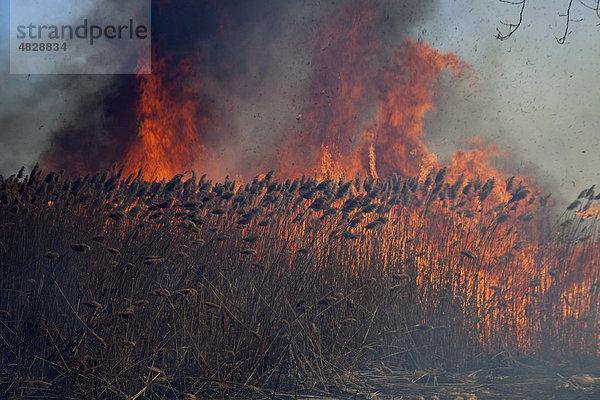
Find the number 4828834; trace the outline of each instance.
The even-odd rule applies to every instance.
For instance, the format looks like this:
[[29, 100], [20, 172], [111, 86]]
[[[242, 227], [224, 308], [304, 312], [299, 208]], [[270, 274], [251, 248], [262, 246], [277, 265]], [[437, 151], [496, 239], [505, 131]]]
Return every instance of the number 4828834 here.
[[33, 43], [29, 43], [21, 42], [18, 49], [22, 51], [57, 51], [61, 50], [66, 51], [67, 47], [66, 43], [58, 44], [60, 43], [39, 43], [35, 42]]

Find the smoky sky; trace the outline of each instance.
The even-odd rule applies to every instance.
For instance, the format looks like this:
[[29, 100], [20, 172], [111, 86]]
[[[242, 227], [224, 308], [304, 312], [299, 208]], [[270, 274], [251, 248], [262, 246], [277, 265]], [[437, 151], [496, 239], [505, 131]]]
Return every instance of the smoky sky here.
[[[507, 41], [501, 42], [493, 37], [500, 20], [512, 20], [514, 10], [498, 2], [474, 5], [467, 0], [411, 1], [299, 1], [252, 1], [230, 0], [196, 1], [157, 0], [152, 2], [152, 38], [155, 57], [168, 57], [173, 66], [183, 59], [194, 59], [198, 71], [188, 76], [169, 76], [177, 83], [198, 91], [209, 110], [208, 131], [217, 132], [206, 139], [217, 160], [212, 175], [217, 179], [242, 172], [258, 173], [266, 158], [277, 157], [277, 147], [309, 97], [315, 37], [343, 7], [370, 7], [377, 10], [379, 21], [373, 28], [381, 39], [383, 55], [394, 52], [406, 37], [424, 40], [443, 52], [452, 51], [469, 63], [476, 79], [449, 81], [436, 96], [436, 109], [426, 114], [425, 141], [444, 161], [471, 136], [480, 136], [506, 150], [510, 157], [500, 161], [509, 172], [532, 174], [566, 196], [598, 179], [596, 155], [600, 149], [596, 134], [600, 127], [596, 94], [600, 88], [593, 66], [600, 42], [589, 39], [600, 32], [584, 11], [577, 9], [585, 21], [575, 25], [566, 45], [558, 45], [554, 37], [561, 32], [560, 5], [543, 4], [526, 9], [524, 26]], [[75, 174], [109, 167], [123, 156], [128, 145], [137, 135], [136, 100], [139, 96], [140, 80], [132, 75], [26, 76], [8, 74], [8, 39], [3, 35], [0, 44], [2, 52], [0, 111], [0, 174], [14, 173], [22, 164], [30, 167], [39, 159], [51, 168], [63, 168]], [[2, 22], [8, 23], [8, 1], [2, 3]], [[99, 7], [110, 7], [112, 0], [97, 3]]]
[[[192, 57], [198, 61], [198, 74], [168, 78], [190, 87], [201, 87], [202, 96], [209, 99], [214, 125], [208, 129], [218, 130], [219, 134], [205, 139], [215, 152], [214, 158], [230, 160], [211, 171], [216, 175], [235, 174], [264, 164], [264, 158], [277, 156], [274, 148], [281, 140], [282, 133], [301, 107], [311, 73], [311, 60], [315, 35], [332, 16], [348, 6], [378, 8], [384, 23], [376, 27], [384, 41], [394, 42], [393, 37], [406, 36], [410, 25], [423, 19], [435, 6], [435, 2], [407, 1], [403, 2], [383, 1], [240, 1], [180, 1], [158, 0], [152, 2], [152, 42], [155, 59], [168, 57], [168, 62], [175, 66], [180, 60]], [[108, 76], [42, 76], [30, 77], [4, 75], [14, 95], [3, 112], [1, 140], [13, 156], [4, 158], [0, 166], [0, 171], [6, 173], [25, 163], [41, 160], [44, 166], [77, 174], [104, 168], [121, 159], [130, 143], [135, 140], [137, 119], [135, 101], [140, 92], [139, 79], [132, 75]], [[111, 8], [111, 0], [98, 3], [96, 7]], [[57, 104], [55, 96], [59, 96], [65, 100]], [[33, 114], [38, 121], [32, 124]]]
[[[74, 105], [71, 119], [51, 132], [46, 146], [40, 156], [45, 167], [59, 170], [63, 169], [69, 174], [82, 174], [106, 168], [111, 164], [122, 160], [130, 144], [136, 137], [138, 124], [136, 107], [140, 89], [138, 79], [133, 75], [118, 75], [111, 77], [102, 77], [88, 76], [96, 87], [95, 93], [82, 99], [79, 103]], [[208, 2], [177, 2], [157, 1], [152, 3], [152, 42], [155, 58], [170, 57], [172, 62], [176, 63], [178, 58], [185, 57], [194, 50], [195, 44], [199, 41], [206, 40], [217, 34], [220, 17], [216, 6]], [[64, 77], [66, 86], [73, 80], [82, 79], [81, 77]], [[100, 3], [98, 7], [109, 7], [112, 0]], [[53, 89], [62, 90], [60, 83]]]

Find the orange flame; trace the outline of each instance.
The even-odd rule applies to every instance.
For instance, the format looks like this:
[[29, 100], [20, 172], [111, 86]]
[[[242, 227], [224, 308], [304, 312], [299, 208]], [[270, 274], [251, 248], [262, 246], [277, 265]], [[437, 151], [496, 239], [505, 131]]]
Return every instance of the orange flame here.
[[[377, 13], [371, 9], [357, 11], [348, 6], [318, 37], [311, 62], [314, 72], [309, 98], [292, 123], [300, 128], [283, 144], [278, 161], [278, 174], [283, 177], [361, 175], [380, 180], [394, 175], [417, 176], [419, 180], [408, 179], [414, 196], [409, 208], [398, 193], [374, 201], [385, 209], [383, 201], [387, 201], [395, 220], [385, 223], [385, 231], [371, 234], [378, 240], [363, 239], [347, 253], [348, 263], [358, 275], [372, 264], [363, 258], [374, 248], [387, 249], [382, 256], [386, 271], [408, 273], [417, 285], [446, 276], [448, 270], [456, 271], [456, 280], [445, 283], [457, 293], [466, 293], [474, 302], [480, 325], [474, 328], [483, 343], [493, 349], [494, 341], [513, 340], [520, 349], [531, 345], [531, 332], [542, 325], [531, 317], [531, 310], [544, 304], [544, 298], [558, 300], [564, 321], [572, 320], [587, 327], [586, 314], [595, 316], [595, 303], [600, 293], [597, 264], [600, 248], [597, 239], [562, 247], [542, 233], [543, 223], [522, 224], [531, 218], [545, 219], [540, 206], [539, 188], [526, 177], [511, 178], [494, 166], [493, 159], [505, 156], [493, 146], [474, 138], [472, 150], [457, 150], [447, 165], [442, 163], [424, 142], [424, 115], [434, 108], [434, 93], [442, 87], [446, 73], [456, 79], [469, 73], [469, 67], [453, 53], [443, 54], [423, 42], [407, 40], [390, 55], [385, 53], [373, 28], [377, 21]], [[174, 65], [168, 59], [155, 60], [153, 75], [140, 76], [141, 94], [138, 108], [139, 136], [127, 153], [124, 164], [132, 172], [144, 165], [144, 178], [167, 178], [200, 165], [203, 171], [214, 156], [203, 140], [209, 119], [197, 89], [183, 86], [179, 77], [193, 74], [197, 67], [188, 59]], [[332, 224], [317, 237], [305, 222], [294, 225], [295, 219], [281, 218], [280, 231], [284, 237], [310, 237], [318, 248], [339, 232]], [[355, 211], [356, 222], [339, 220], [357, 231], [369, 229], [369, 212]], [[600, 220], [600, 206], [585, 206], [572, 214], [591, 221]], [[574, 261], [567, 271], [557, 269], [558, 260]], [[586, 304], [581, 293], [594, 289], [592, 299]], [[436, 294], [422, 292], [424, 303]], [[292, 242], [290, 258], [300, 250]], [[415, 255], [408, 263], [403, 262], [407, 252]], [[466, 200], [457, 201], [456, 191], [460, 191]], [[359, 239], [348, 227], [349, 239]], [[336, 213], [342, 205], [332, 203], [332, 208]], [[368, 191], [357, 187], [356, 191], [366, 196]], [[430, 300], [432, 309], [437, 312], [435, 301]], [[495, 347], [503, 347], [506, 343], [495, 343]], [[273, 154], [264, 154], [268, 161]], [[274, 165], [264, 165], [265, 171]], [[512, 333], [503, 337], [504, 330]]]
[[[454, 78], [464, 76], [469, 70], [467, 65], [452, 53], [442, 54], [424, 42], [407, 40], [390, 55], [383, 51], [379, 38], [373, 29], [379, 19], [374, 9], [367, 7], [357, 10], [349, 6], [319, 35], [314, 48], [312, 93], [304, 110], [295, 117], [294, 125], [300, 127], [296, 134], [279, 148], [278, 174], [286, 178], [305, 174], [321, 176], [360, 175], [383, 179], [393, 174], [424, 176], [443, 165], [424, 143], [424, 115], [433, 108], [435, 91], [443, 87], [445, 72], [449, 71]], [[185, 78], [197, 73], [197, 66], [189, 59], [173, 64], [169, 58], [154, 60], [152, 75], [140, 75], [140, 98], [138, 108], [139, 137], [129, 148], [124, 163], [130, 173], [143, 166], [145, 178], [167, 178], [194, 168], [207, 171], [215, 157], [208, 144], [213, 142], [207, 129], [208, 115], [197, 87], [184, 87]], [[480, 143], [479, 150], [457, 151], [448, 166], [450, 175], [455, 178], [462, 174], [469, 180], [479, 177], [500, 182], [508, 177], [494, 168], [491, 158]], [[510, 195], [493, 190], [507, 202]], [[265, 171], [274, 167], [266, 161], [262, 166]], [[273, 160], [272, 154], [264, 154], [264, 160]]]
[[415, 175], [430, 169], [438, 164], [437, 158], [430, 153], [423, 141], [423, 120], [425, 113], [433, 108], [434, 87], [439, 81], [442, 72], [450, 67], [458, 77], [467, 69], [467, 65], [451, 53], [443, 54], [430, 48], [427, 43], [417, 42], [409, 40], [404, 43], [377, 78], [377, 84], [379, 105], [376, 121], [370, 125], [377, 157], [377, 168], [381, 176], [388, 176], [395, 172], [405, 175]]
[[[312, 64], [315, 69], [311, 90], [312, 94], [307, 109], [302, 111], [302, 118], [299, 123], [300, 131], [284, 146], [278, 170], [283, 176], [295, 176], [304, 174], [331, 175], [352, 174], [368, 171], [368, 159], [362, 160], [360, 156], [367, 156], [363, 151], [360, 136], [363, 120], [368, 117], [370, 98], [373, 94], [373, 82], [370, 78], [376, 69], [377, 57], [381, 49], [377, 36], [369, 29], [376, 21], [377, 14], [370, 9], [358, 15], [350, 8], [346, 8], [338, 20], [321, 32], [315, 45]], [[367, 162], [366, 169], [363, 161]]]
[[128, 150], [124, 163], [129, 171], [133, 172], [143, 166], [145, 179], [162, 178], [169, 178], [176, 174], [190, 170], [194, 166], [201, 165], [206, 149], [204, 145], [199, 143], [200, 135], [207, 120], [202, 108], [201, 99], [198, 98], [197, 91], [180, 83], [178, 77], [191, 75], [195, 67], [190, 60], [185, 60], [175, 65], [171, 65], [170, 60], [162, 58], [153, 62], [153, 73], [148, 75], [140, 75], [140, 98], [138, 106], [138, 118], [139, 130], [137, 139]]
[[[377, 23], [377, 14], [371, 9], [357, 11], [349, 6], [318, 37], [312, 62], [315, 70], [311, 89], [312, 95], [296, 124], [300, 126], [298, 133], [286, 142], [280, 156], [278, 170], [281, 176], [293, 177], [305, 174], [323, 177], [344, 175], [351, 177], [358, 175], [383, 178], [396, 174], [425, 178], [433, 170], [444, 166], [424, 143], [424, 115], [434, 108], [434, 93], [443, 88], [444, 78], [448, 75], [455, 79], [471, 74], [467, 65], [452, 53], [443, 54], [431, 48], [426, 42], [407, 40], [389, 57], [384, 53], [378, 37], [372, 28]], [[509, 201], [511, 196], [501, 183], [510, 177], [494, 167], [493, 160], [505, 155], [478, 139], [473, 139], [474, 150], [457, 150], [447, 166], [449, 176], [455, 180], [461, 175], [468, 181], [493, 179], [496, 184], [492, 192], [497, 201]], [[517, 178], [531, 187], [530, 191], [539, 191], [525, 177]]]

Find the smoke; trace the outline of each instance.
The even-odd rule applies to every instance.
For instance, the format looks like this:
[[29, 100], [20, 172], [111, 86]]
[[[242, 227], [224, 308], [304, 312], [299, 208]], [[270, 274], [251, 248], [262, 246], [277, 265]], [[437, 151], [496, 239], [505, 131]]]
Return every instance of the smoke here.
[[[425, 5], [418, 1], [394, 2], [358, 2], [338, 1], [323, 3], [319, 1], [263, 1], [250, 3], [241, 1], [206, 1], [181, 3], [164, 0], [152, 4], [153, 49], [157, 58], [169, 56], [174, 64], [190, 58], [198, 62], [198, 74], [177, 77], [179, 85], [202, 91], [201, 97], [209, 99], [210, 119], [202, 139], [210, 150], [210, 158], [203, 164], [191, 166], [199, 170], [206, 170], [215, 177], [253, 173], [276, 166], [277, 147], [294, 126], [295, 118], [306, 105], [313, 69], [314, 46], [317, 34], [326, 26], [327, 21], [346, 7], [376, 9], [383, 23], [376, 26], [384, 44], [397, 42], [398, 31], [407, 36], [411, 24], [422, 22], [435, 7], [435, 1]], [[136, 100], [139, 95], [139, 79], [132, 76], [37, 76], [24, 84], [23, 77], [3, 75], [13, 95], [9, 107], [4, 109], [2, 138], [12, 156], [4, 158], [0, 171], [5, 172], [18, 168], [18, 163], [30, 163], [41, 157], [47, 167], [63, 169], [74, 174], [109, 167], [114, 161], [120, 161], [137, 134]], [[103, 2], [102, 7], [110, 7], [111, 2]]]
[[[104, 168], [107, 159], [115, 158], [120, 153], [114, 150], [129, 141], [128, 136], [135, 133], [135, 116], [134, 112], [135, 96], [134, 79], [118, 75], [9, 75], [9, 37], [4, 29], [0, 35], [0, 52], [3, 56], [0, 71], [0, 84], [4, 90], [0, 100], [0, 144], [0, 174], [11, 174], [22, 166], [32, 167], [35, 162], [39, 161], [51, 168], [65, 169], [68, 173], [82, 173], [97, 168]], [[53, 14], [39, 15], [39, 23], [49, 22], [74, 26], [81, 24], [83, 17], [93, 21], [96, 14], [111, 15], [116, 21], [115, 0], [99, 2], [86, 0], [78, 2], [77, 6], [71, 9], [69, 1], [57, 2]], [[2, 2], [1, 23], [9, 27], [9, 2]], [[119, 58], [110, 55], [106, 58], [112, 63], [119, 62]]]
[[[529, 17], [534, 26], [525, 26], [508, 42], [500, 42], [493, 38], [499, 15], [510, 11], [500, 5], [471, 7], [466, 1], [314, 1], [214, 1], [180, 2], [160, 0], [152, 4], [153, 55], [158, 59], [168, 56], [173, 66], [186, 62], [195, 63], [194, 73], [169, 77], [165, 85], [189, 90], [202, 100], [204, 122], [197, 138], [208, 150], [207, 157], [200, 158], [189, 167], [218, 179], [227, 175], [248, 177], [280, 166], [280, 147], [302, 131], [303, 120], [297, 117], [314, 104], [314, 78], [326, 67], [332, 76], [348, 60], [340, 59], [326, 66], [315, 65], [320, 55], [315, 45], [324, 45], [322, 51], [327, 52], [326, 40], [319, 36], [344, 8], [355, 10], [356, 18], [361, 18], [364, 10], [372, 10], [377, 18], [370, 31], [377, 36], [382, 50], [376, 54], [384, 63], [406, 38], [424, 39], [441, 52], [451, 51], [465, 59], [478, 79], [444, 80], [444, 89], [436, 92], [437, 109], [427, 112], [424, 127], [426, 144], [443, 161], [448, 161], [455, 149], [468, 147], [468, 138], [477, 136], [506, 150], [508, 156], [497, 161], [506, 171], [533, 175], [553, 190], [566, 192], [594, 182], [592, 155], [597, 146], [593, 133], [600, 126], [593, 97], [594, 90], [586, 90], [586, 85], [595, 84], [593, 62], [583, 67], [573, 61], [587, 44], [574, 41], [566, 47], [555, 45], [553, 33], [541, 26], [549, 21]], [[122, 161], [128, 147], [137, 140], [139, 122], [136, 107], [140, 92], [140, 79], [130, 76], [13, 76], [4, 74], [0, 78], [6, 89], [0, 119], [2, 123], [0, 173], [12, 173], [22, 164], [30, 165], [41, 157], [47, 166], [78, 173], [105, 168]], [[564, 132], [575, 132], [578, 145], [573, 145]], [[579, 40], [588, 32], [578, 24]], [[536, 44], [540, 37], [547, 40], [543, 47]], [[362, 117], [367, 118], [372, 110], [367, 109]]]
[[[64, 120], [64, 124], [53, 131], [41, 157], [46, 167], [56, 170], [64, 170], [69, 174], [81, 174], [106, 168], [108, 163], [121, 160], [130, 144], [135, 138], [137, 127], [136, 111], [137, 95], [137, 82], [133, 78], [126, 76], [120, 76], [106, 81], [96, 77], [89, 79], [89, 86], [86, 91], [79, 85], [71, 90], [76, 98], [71, 98], [71, 102], [65, 106], [73, 110], [71, 116]], [[85, 81], [85, 77], [74, 81]], [[73, 84], [73, 79], [68, 82]]]
[[593, 57], [600, 46], [600, 42], [589, 39], [599, 34], [594, 14], [580, 4], [573, 3], [571, 19], [580, 21], [571, 25], [572, 31], [565, 45], [559, 45], [555, 38], [563, 35], [565, 19], [559, 15], [567, 3], [546, 2], [526, 7], [523, 26], [508, 40], [502, 42], [494, 38], [499, 21], [514, 22], [518, 19], [518, 10], [499, 1], [475, 7], [468, 0], [457, 0], [450, 2], [440, 2], [439, 9], [412, 31], [411, 36], [429, 41], [433, 47], [442, 51], [452, 51], [468, 63], [477, 76], [473, 86], [464, 81], [447, 82], [446, 90], [438, 92], [438, 109], [426, 115], [425, 132], [432, 148], [444, 159], [449, 159], [452, 149], [465, 146], [464, 141], [474, 136], [478, 136], [504, 150], [508, 156], [498, 160], [498, 165], [511, 174], [519, 173], [530, 176], [562, 202], [570, 201], [583, 188], [598, 182], [600, 162], [592, 156], [599, 150], [599, 143], [595, 138], [600, 125], [597, 96], [600, 87]]
[[[200, 43], [198, 47], [207, 56], [204, 69], [205, 93], [213, 100], [217, 123], [212, 129], [220, 133], [213, 136], [209, 147], [214, 149], [215, 159], [208, 163], [211, 175], [218, 177], [243, 175], [247, 177], [266, 170], [280, 168], [282, 146], [302, 130], [302, 113], [315, 102], [314, 81], [324, 68], [331, 69], [325, 73], [333, 77], [338, 69], [342, 69], [348, 60], [338, 59], [325, 65], [321, 61], [321, 53], [330, 52], [328, 39], [321, 36], [345, 9], [357, 19], [363, 18], [368, 13], [375, 13], [377, 21], [370, 26], [382, 43], [393, 42], [398, 45], [407, 37], [411, 24], [425, 20], [437, 2], [430, 2], [426, 5], [419, 1], [336, 1], [324, 3], [319, 1], [264, 1], [259, 4], [240, 3], [228, 8], [224, 15], [223, 33], [212, 40]], [[309, 150], [299, 145], [297, 152]]]
[[92, 107], [91, 99], [96, 99], [103, 87], [112, 86], [112, 77], [90, 78], [83, 76], [29, 76], [5, 74], [0, 77], [0, 83], [4, 91], [0, 107], [0, 125], [2, 129], [0, 133], [0, 173], [14, 173], [21, 165], [32, 166], [52, 142], [52, 132], [59, 131], [69, 125], [71, 131], [98, 117], [98, 109]]

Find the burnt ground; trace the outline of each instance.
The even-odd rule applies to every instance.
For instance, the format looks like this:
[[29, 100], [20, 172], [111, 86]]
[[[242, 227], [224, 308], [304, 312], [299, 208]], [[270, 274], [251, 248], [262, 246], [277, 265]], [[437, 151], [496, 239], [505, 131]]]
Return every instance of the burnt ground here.
[[513, 367], [500, 367], [478, 370], [461, 374], [437, 374], [429, 372], [419, 372], [383, 375], [371, 377], [371, 383], [375, 389], [380, 382], [380, 389], [365, 395], [365, 398], [394, 399], [445, 399], [464, 400], [487, 399], [542, 399], [546, 400], [557, 399], [600, 399], [600, 369], [598, 365], [593, 366], [565, 364], [532, 365], [523, 364]]
[[461, 400], [494, 399], [519, 400], [532, 399], [555, 400], [600, 399], [600, 360], [574, 360], [562, 361], [506, 359], [500, 362], [492, 362], [484, 367], [476, 370], [451, 373], [439, 371], [395, 371], [385, 366], [368, 371], [361, 371], [354, 376], [365, 385], [361, 389], [329, 396], [324, 393], [315, 393], [311, 395], [288, 394], [264, 396], [265, 398], [310, 399], [362, 399], [395, 400], [405, 399], [426, 400]]

